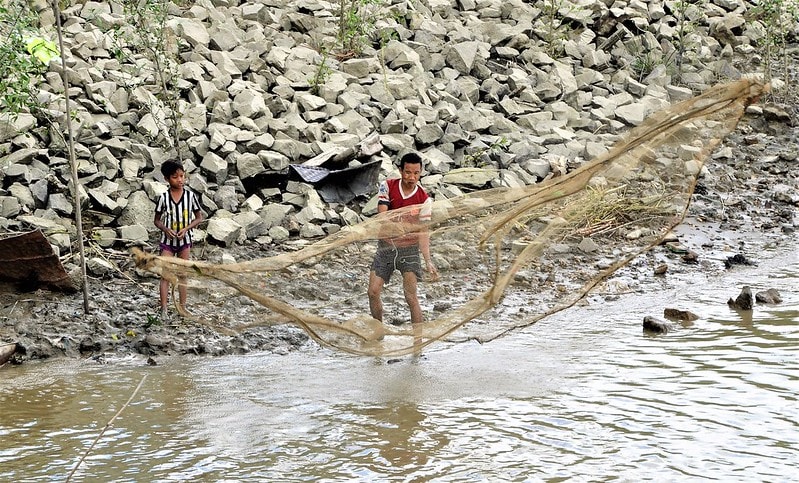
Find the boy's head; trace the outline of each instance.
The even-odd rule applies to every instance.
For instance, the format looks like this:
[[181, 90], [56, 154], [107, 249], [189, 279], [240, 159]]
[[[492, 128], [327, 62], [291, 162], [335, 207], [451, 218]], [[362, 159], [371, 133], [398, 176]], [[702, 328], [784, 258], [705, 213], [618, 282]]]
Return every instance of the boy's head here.
[[401, 157], [399, 167], [400, 171], [402, 171], [406, 164], [419, 164], [421, 169], [423, 162], [421, 156], [417, 153], [412, 151], [407, 153]]
[[161, 168], [161, 172], [165, 180], [167, 180], [178, 171], [184, 171], [182, 164], [176, 161], [168, 160], [162, 164]]

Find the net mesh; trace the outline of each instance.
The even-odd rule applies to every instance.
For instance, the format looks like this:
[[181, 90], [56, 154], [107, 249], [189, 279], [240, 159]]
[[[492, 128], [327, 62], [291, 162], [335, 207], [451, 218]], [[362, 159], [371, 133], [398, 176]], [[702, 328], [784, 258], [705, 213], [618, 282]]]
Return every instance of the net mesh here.
[[[203, 300], [192, 299], [192, 305], [209, 303], [208, 314], [228, 310], [224, 303], [235, 293], [258, 303], [260, 309], [241, 314], [246, 318], [228, 329], [235, 331], [266, 324], [296, 324], [322, 345], [361, 355], [396, 356], [417, 352], [434, 341], [490, 340], [574, 305], [602, 280], [657, 243], [684, 218], [698, 176], [706, 158], [739, 121], [746, 108], [768, 89], [756, 80], [746, 79], [714, 87], [700, 95], [651, 115], [604, 154], [568, 174], [522, 188], [497, 188], [434, 201], [432, 220], [423, 225], [402, 222], [406, 208], [385, 212], [295, 251], [235, 264], [220, 264], [133, 252], [137, 266], [173, 280], [186, 276], [210, 294]], [[375, 320], [370, 315], [365, 289], [378, 238], [422, 231], [429, 232], [431, 249], [441, 279], [435, 282], [423, 282], [425, 323], [396, 325]], [[384, 304], [410, 320], [396, 273], [384, 294]], [[535, 301], [524, 305], [524, 313], [489, 312], [506, 298]]]

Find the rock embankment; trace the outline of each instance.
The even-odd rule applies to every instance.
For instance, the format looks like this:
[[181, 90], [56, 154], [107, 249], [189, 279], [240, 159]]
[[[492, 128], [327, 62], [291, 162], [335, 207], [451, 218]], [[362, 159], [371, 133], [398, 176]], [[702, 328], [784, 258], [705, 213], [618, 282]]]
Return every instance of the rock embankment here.
[[[392, 162], [402, 150], [422, 150], [428, 163], [425, 185], [440, 198], [490, 186], [516, 186], [535, 183], [601, 153], [618, 135], [665, 105], [689, 97], [718, 81], [758, 70], [763, 60], [758, 49], [766, 34], [763, 23], [745, 20], [753, 5], [742, 1], [716, 0], [700, 10], [684, 9], [671, 2], [576, 2], [549, 11], [547, 2], [495, 1], [455, 1], [392, 2], [358, 14], [371, 28], [358, 57], [337, 60], [338, 5], [312, 0], [298, 2], [217, 0], [172, 7], [164, 25], [165, 67], [135, 50], [137, 30], [130, 15], [114, 2], [81, 2], [63, 11], [69, 90], [77, 126], [77, 159], [84, 211], [88, 209], [90, 237], [103, 247], [149, 242], [153, 235], [153, 200], [165, 187], [157, 170], [164, 160], [176, 156], [169, 121], [178, 121], [179, 152], [188, 169], [190, 187], [201, 194], [209, 221], [201, 234], [226, 247], [252, 239], [262, 244], [280, 243], [292, 237], [317, 238], [373, 213], [372, 192], [344, 202], [327, 203], [310, 182], [290, 176], [290, 164], [323, 163], [349, 149], [338, 169], [380, 159], [383, 177], [393, 172]], [[69, 253], [75, 238], [68, 162], [63, 145], [42, 118], [24, 113], [13, 120], [4, 114], [0, 131], [1, 173], [0, 224], [9, 231], [41, 228], [63, 253]], [[38, 86], [45, 113], [63, 122], [64, 90], [58, 61], [54, 61]], [[166, 99], [158, 89], [159, 68], [175, 75]], [[42, 36], [53, 37], [51, 14], [42, 10]], [[365, 153], [358, 148], [372, 135], [378, 145]]]

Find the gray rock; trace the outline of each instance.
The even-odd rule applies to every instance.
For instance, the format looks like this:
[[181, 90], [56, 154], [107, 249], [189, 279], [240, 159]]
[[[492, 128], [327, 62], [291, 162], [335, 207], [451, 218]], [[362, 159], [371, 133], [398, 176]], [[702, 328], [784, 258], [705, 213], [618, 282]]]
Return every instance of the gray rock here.
[[116, 230], [112, 229], [100, 229], [92, 231], [92, 239], [100, 246], [106, 248], [112, 247], [115, 243], [117, 239], [117, 234]]
[[181, 18], [168, 20], [168, 24], [175, 31], [180, 38], [186, 41], [193, 47], [208, 47], [210, 40], [210, 34], [204, 24], [199, 19]]
[[729, 299], [727, 303], [731, 307], [740, 310], [746, 310], [744, 311], [752, 310], [754, 305], [754, 300], [750, 286], [744, 286], [740, 294], [734, 299]]
[[132, 193], [127, 199], [127, 203], [116, 222], [120, 225], [139, 225], [148, 226], [152, 225], [155, 213], [155, 202], [148, 198], [146, 193], [142, 191], [137, 191]]
[[379, 60], [375, 58], [354, 58], [342, 62], [340, 66], [341, 71], [358, 79], [367, 77], [369, 74], [378, 73], [381, 69], [381, 65]]
[[582, 252], [587, 253], [595, 253], [600, 250], [599, 245], [592, 239], [588, 237], [583, 237], [578, 246], [578, 247]]
[[266, 171], [261, 157], [256, 154], [250, 153], [244, 153], [233, 157], [235, 158], [237, 173], [241, 179], [245, 179], [253, 177]]
[[0, 142], [5, 142], [13, 138], [34, 128], [37, 124], [36, 118], [30, 114], [26, 113], [21, 113], [15, 116], [5, 112], [0, 114]]
[[442, 180], [446, 183], [476, 188], [480, 188], [484, 187], [493, 180], [498, 177], [498, 171], [492, 169], [470, 168], [460, 168], [449, 171]]
[[361, 220], [361, 217], [353, 210], [349, 208], [345, 207], [340, 214], [340, 217], [345, 226], [350, 226], [358, 224]]
[[415, 138], [416, 142], [421, 146], [425, 146], [433, 144], [444, 136], [444, 130], [437, 124], [424, 124], [417, 132]]
[[488, 58], [488, 53], [489, 45], [485, 43], [476, 41], [468, 41], [455, 44], [451, 46], [445, 55], [446, 61], [449, 66], [463, 74], [469, 74], [477, 61]]
[[244, 229], [245, 235], [247, 239], [255, 239], [268, 233], [268, 227], [261, 216], [257, 213], [253, 211], [247, 211], [245, 212], [239, 213], [233, 216], [233, 220]]
[[321, 226], [310, 223], [303, 225], [300, 229], [299, 236], [305, 239], [325, 237], [326, 233]]
[[223, 24], [214, 25], [208, 32], [210, 38], [209, 43], [209, 48], [225, 51], [231, 51], [241, 43], [241, 39], [246, 35], [244, 31], [238, 28], [231, 20]]
[[19, 201], [16, 197], [12, 196], [4, 196], [0, 195], [0, 218], [11, 218], [15, 217], [21, 213], [21, 205]]
[[258, 213], [262, 219], [267, 229], [282, 225], [287, 216], [294, 211], [294, 207], [290, 205], [280, 204], [268, 204], [261, 209]]
[[46, 207], [63, 216], [71, 216], [74, 211], [74, 207], [73, 200], [67, 198], [67, 196], [63, 193], [53, 193], [48, 197], [48, 201]]
[[209, 220], [207, 227], [207, 236], [225, 246], [230, 246], [239, 241], [240, 236], [244, 235], [244, 231], [241, 225], [231, 218], [213, 218]]
[[227, 179], [228, 173], [228, 166], [227, 161], [218, 155], [212, 152], [210, 152], [203, 157], [200, 167], [208, 178], [221, 185]]
[[268, 233], [274, 242], [283, 242], [289, 239], [290, 235], [289, 230], [284, 227], [280, 226], [274, 226], [270, 228]]
[[260, 117], [262, 115], [268, 112], [268, 109], [262, 93], [254, 89], [247, 88], [240, 91], [233, 99], [232, 107], [234, 112], [242, 116], [250, 118]]
[[33, 211], [36, 207], [36, 203], [32, 193], [29, 187], [25, 186], [18, 182], [14, 182], [8, 189], [8, 192], [18, 200], [20, 205], [21, 205], [22, 211], [29, 213]]
[[657, 334], [665, 334], [669, 332], [672, 328], [672, 326], [666, 322], [651, 316], [645, 316], [643, 320], [643, 328], [645, 332]]
[[96, 276], [103, 277], [109, 276], [119, 271], [119, 269], [111, 262], [103, 258], [97, 257], [93, 257], [86, 260], [87, 271]]
[[782, 298], [778, 290], [771, 288], [764, 291], [760, 291], [755, 294], [755, 300], [760, 303], [771, 304], [778, 304], [782, 302]]
[[133, 244], [147, 243], [149, 236], [148, 229], [144, 226], [140, 224], [135, 224], [133, 225], [124, 225], [119, 227], [119, 236], [124, 243]]
[[629, 125], [636, 126], [643, 122], [648, 112], [645, 106], [641, 104], [627, 104], [629, 105], [620, 106], [615, 109], [615, 115]]
[[114, 214], [118, 214], [121, 212], [121, 208], [118, 203], [111, 198], [106, 193], [99, 189], [90, 189], [88, 192], [90, 197], [93, 201], [94, 205], [102, 211]]

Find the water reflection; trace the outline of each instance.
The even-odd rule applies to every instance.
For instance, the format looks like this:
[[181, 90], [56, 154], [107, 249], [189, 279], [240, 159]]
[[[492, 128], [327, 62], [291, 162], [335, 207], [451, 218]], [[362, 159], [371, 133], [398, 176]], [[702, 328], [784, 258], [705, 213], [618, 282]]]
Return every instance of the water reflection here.
[[372, 447], [378, 451], [373, 460], [380, 465], [374, 468], [377, 474], [382, 474], [391, 468], [410, 469], [428, 464], [430, 454], [435, 454], [449, 442], [445, 434], [430, 433], [430, 425], [424, 425], [427, 417], [415, 404], [401, 403], [395, 406], [352, 408], [343, 408], [361, 421], [361, 426], [369, 433], [362, 436], [369, 436], [360, 443], [364, 446]]

